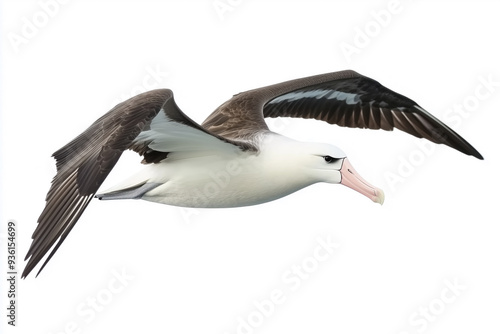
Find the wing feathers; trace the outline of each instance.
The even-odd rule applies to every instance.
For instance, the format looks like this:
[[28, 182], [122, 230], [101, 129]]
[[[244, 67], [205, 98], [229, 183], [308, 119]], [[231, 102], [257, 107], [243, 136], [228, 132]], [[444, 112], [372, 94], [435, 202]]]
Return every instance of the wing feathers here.
[[[236, 140], [239, 136], [269, 130], [262, 120], [266, 117], [288, 117], [311, 118], [346, 127], [392, 130], [396, 128], [420, 138], [425, 138], [436, 143], [445, 144], [466, 154], [482, 159], [478, 151], [451, 129], [423, 109], [410, 99], [383, 86], [376, 81], [352, 71], [342, 71], [289, 81], [249, 91], [236, 95], [220, 107], [206, 119], [203, 125], [208, 130]], [[250, 104], [253, 109], [247, 109]]]
[[[39, 272], [40, 272], [67, 236], [121, 155], [124, 150], [147, 146], [147, 142], [131, 145], [133, 141], [160, 111], [167, 100], [171, 109], [175, 105], [171, 91], [167, 89], [160, 89], [141, 94], [119, 104], [95, 122], [85, 131], [53, 154], [56, 161], [57, 172], [46, 198], [46, 205], [38, 220], [38, 225], [33, 234], [33, 242], [26, 256], [29, 260], [21, 276], [26, 277], [49, 250], [59, 240]], [[176, 107], [175, 116], [180, 119], [183, 115]], [[140, 149], [139, 154], [145, 153], [144, 149]], [[188, 124], [189, 120], [184, 121]]]

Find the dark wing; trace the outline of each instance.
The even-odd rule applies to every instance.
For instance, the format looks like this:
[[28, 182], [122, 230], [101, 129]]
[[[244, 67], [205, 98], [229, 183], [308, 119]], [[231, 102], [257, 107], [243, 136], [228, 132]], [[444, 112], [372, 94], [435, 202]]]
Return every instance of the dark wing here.
[[57, 243], [39, 271], [40, 272], [57, 250], [69, 233], [109, 173], [125, 150], [131, 149], [144, 156], [144, 163], [151, 163], [158, 162], [166, 158], [168, 152], [150, 149], [147, 142], [138, 142], [133, 140], [143, 131], [148, 130], [152, 120], [163, 110], [170, 121], [182, 124], [207, 132], [186, 116], [177, 106], [174, 101], [172, 91], [167, 89], [161, 89], [144, 93], [119, 104], [95, 122], [85, 131], [65, 146], [55, 152], [53, 156], [56, 160], [57, 172], [46, 198], [46, 205], [38, 220], [38, 225], [32, 236], [33, 241], [25, 259], [29, 259], [21, 277], [26, 277], [54, 244], [59, 239]]
[[[238, 94], [218, 108], [202, 125], [210, 131], [229, 138], [235, 139], [249, 135], [257, 130], [267, 130], [264, 120], [265, 117], [286, 117], [309, 118], [325, 121], [331, 124], [348, 127], [391, 130], [395, 128], [420, 138], [425, 138], [436, 143], [445, 144], [466, 154], [482, 159], [481, 154], [459, 135], [449, 127], [426, 111], [413, 101], [383, 86], [376, 81], [352, 71], [341, 71], [294, 80], [253, 90]], [[253, 129], [248, 128], [249, 123]]]

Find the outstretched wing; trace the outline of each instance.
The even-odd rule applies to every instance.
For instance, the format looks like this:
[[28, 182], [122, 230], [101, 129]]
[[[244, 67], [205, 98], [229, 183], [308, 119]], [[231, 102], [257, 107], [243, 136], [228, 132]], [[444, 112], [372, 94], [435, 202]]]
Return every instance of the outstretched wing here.
[[311, 118], [346, 127], [392, 130], [396, 128], [420, 138], [425, 138], [436, 143], [445, 144], [466, 154], [482, 159], [481, 154], [459, 135], [449, 127], [408, 98], [385, 87], [376, 81], [352, 71], [341, 71], [289, 81], [253, 90], [238, 94], [222, 105], [202, 124], [207, 130], [232, 139], [248, 136], [252, 133], [268, 129], [264, 121], [264, 117], [286, 117]]
[[141, 94], [119, 104], [95, 122], [85, 131], [52, 155], [56, 160], [57, 172], [46, 198], [46, 205], [38, 220], [38, 225], [32, 236], [33, 240], [30, 248], [26, 256], [29, 260], [21, 277], [26, 277], [59, 239], [38, 273], [43, 269], [65, 239], [101, 185], [125, 150], [132, 149], [144, 157], [143, 163], [156, 163], [165, 159], [172, 148], [168, 139], [163, 139], [164, 146], [153, 143], [156, 134], [174, 137], [180, 134], [167, 133], [177, 131], [172, 129], [187, 128], [192, 132], [201, 133], [200, 138], [205, 135], [218, 141], [219, 137], [213, 136], [185, 115], [176, 105], [171, 90], [161, 89]]

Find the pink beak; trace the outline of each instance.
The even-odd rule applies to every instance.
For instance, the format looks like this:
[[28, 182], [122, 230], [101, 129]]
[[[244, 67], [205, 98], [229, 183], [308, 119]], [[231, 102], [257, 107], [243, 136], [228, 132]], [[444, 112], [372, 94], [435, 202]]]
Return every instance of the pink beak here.
[[340, 171], [342, 176], [341, 180], [341, 184], [342, 184], [368, 197], [373, 201], [382, 205], [384, 201], [385, 196], [382, 190], [373, 186], [366, 181], [356, 172], [347, 158], [345, 158], [342, 167]]

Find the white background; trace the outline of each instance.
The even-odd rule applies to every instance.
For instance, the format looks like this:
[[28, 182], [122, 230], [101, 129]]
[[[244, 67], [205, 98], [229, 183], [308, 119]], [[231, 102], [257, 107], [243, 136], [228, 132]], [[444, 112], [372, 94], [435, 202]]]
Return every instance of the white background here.
[[[249, 208], [202, 210], [187, 210], [140, 201], [93, 202], [41, 275], [17, 282], [18, 327], [6, 326], [5, 307], [7, 291], [2, 270], [2, 325], [6, 333], [379, 333], [463, 333], [499, 331], [500, 294], [498, 204], [500, 74], [498, 38], [500, 5], [493, 1], [408, 1], [390, 5], [388, 1], [227, 1], [231, 9], [218, 14], [213, 1], [68, 1], [44, 15], [44, 1], [2, 1], [1, 115], [2, 135], [2, 265], [5, 261], [5, 225], [10, 218], [17, 222], [19, 272], [55, 169], [51, 155], [119, 101], [146, 88], [173, 88], [178, 105], [198, 123], [234, 93], [299, 77], [352, 68], [409, 97], [454, 128], [484, 155], [484, 162], [440, 145], [425, 144], [399, 131], [391, 132], [345, 129], [313, 121], [270, 121], [272, 128], [295, 139], [334, 143], [344, 150], [359, 173], [386, 192], [386, 203], [380, 207], [346, 187], [321, 183], [274, 202]], [[285, 280], [292, 265], [305, 263], [311, 272], [296, 291]], [[322, 262], [311, 260], [319, 239], [333, 239], [341, 245]], [[282, 300], [263, 316], [254, 304], [270, 298], [273, 289], [283, 293]], [[129, 153], [113, 177], [117, 181], [137, 165], [141, 158]], [[88, 301], [95, 297], [102, 310], [92, 317]], [[114, 273], [123, 271], [132, 278], [124, 283], [114, 280]], [[340, 47], [349, 44], [358, 50], [348, 58]], [[461, 286], [456, 294], [448, 290], [446, 281]], [[480, 80], [497, 82], [489, 91]], [[30, 34], [26, 21], [40, 26]], [[393, 185], [387, 180], [390, 175], [401, 177]], [[368, 29], [369, 36], [363, 40], [360, 31]], [[25, 38], [21, 44], [11, 42], [16, 38]]]

